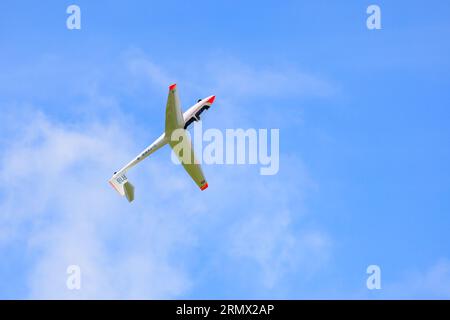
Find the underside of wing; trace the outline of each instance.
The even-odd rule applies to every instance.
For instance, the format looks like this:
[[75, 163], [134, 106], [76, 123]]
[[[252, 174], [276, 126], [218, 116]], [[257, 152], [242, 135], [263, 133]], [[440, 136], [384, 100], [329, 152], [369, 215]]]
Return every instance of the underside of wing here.
[[173, 150], [176, 155], [180, 161], [184, 168], [194, 181], [201, 190], [205, 190], [208, 186], [208, 184], [205, 178], [200, 165], [197, 160], [193, 149], [191, 141], [188, 135], [186, 130], [180, 128], [176, 137], [176, 141], [170, 141], [169, 143]]
[[169, 86], [169, 91], [166, 108], [165, 129], [166, 136], [170, 137], [171, 133], [175, 130], [179, 128], [184, 128], [184, 122], [183, 115], [181, 109], [180, 102], [177, 91], [176, 84], [172, 84], [174, 85]]

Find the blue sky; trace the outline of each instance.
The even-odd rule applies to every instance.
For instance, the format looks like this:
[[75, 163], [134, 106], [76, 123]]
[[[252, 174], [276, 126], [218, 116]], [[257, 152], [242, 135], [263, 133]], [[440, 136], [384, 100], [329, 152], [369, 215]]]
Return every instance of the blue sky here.
[[[450, 298], [450, 144], [449, 114], [450, 88], [450, 4], [446, 1], [351, 1], [41, 1], [3, 1], [0, 5], [0, 168], [0, 298], [351, 298]], [[274, 176], [261, 176], [257, 166], [204, 166], [210, 188], [200, 193], [180, 167], [173, 167], [167, 147], [128, 173], [136, 188], [136, 201], [130, 206], [106, 184], [111, 174], [163, 132], [167, 85], [176, 81], [184, 108], [213, 93], [218, 99], [204, 117], [203, 128], [280, 128], [280, 172]], [[66, 290], [66, 268], [75, 263], [82, 269], [82, 290]], [[371, 3], [381, 6], [382, 30], [366, 29], [366, 9]], [[382, 290], [368, 291], [366, 268], [373, 263], [382, 269]], [[81, 30], [66, 29], [66, 7], [74, 3], [81, 7]]]

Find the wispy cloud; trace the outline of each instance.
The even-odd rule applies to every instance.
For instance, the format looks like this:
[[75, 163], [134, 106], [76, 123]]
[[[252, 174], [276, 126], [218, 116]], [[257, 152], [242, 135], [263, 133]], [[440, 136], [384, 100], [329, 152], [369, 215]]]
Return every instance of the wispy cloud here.
[[229, 98], [251, 98], [255, 97], [277, 98], [285, 96], [294, 97], [306, 97], [310, 96], [321, 97], [331, 96], [338, 91], [337, 86], [323, 75], [301, 70], [295, 66], [281, 66], [265, 65], [256, 67], [251, 64], [240, 61], [229, 56], [219, 56], [195, 62], [187, 61], [162, 68], [141, 51], [133, 50], [124, 55], [130, 70], [134, 76], [145, 76], [153, 84], [165, 86], [172, 81], [179, 81], [192, 90], [206, 90], [210, 89]]
[[[26, 238], [30, 249], [39, 253], [35, 266], [29, 275], [31, 297], [44, 298], [91, 298], [170, 297], [184, 292], [189, 283], [182, 271], [170, 264], [168, 256], [175, 247], [189, 243], [189, 237], [184, 234], [181, 219], [170, 220], [154, 213], [162, 211], [151, 205], [141, 208], [126, 207], [106, 182], [111, 173], [114, 164], [129, 157], [134, 146], [133, 141], [126, 132], [113, 123], [88, 123], [73, 127], [53, 122], [38, 111], [33, 115], [31, 124], [23, 126], [11, 145], [6, 148], [1, 160], [1, 177], [3, 200], [0, 206], [2, 243], [8, 245], [21, 238]], [[80, 264], [83, 276], [83, 291], [71, 292], [65, 287], [66, 269], [69, 264]], [[167, 235], [159, 231], [166, 224], [176, 233]], [[163, 181], [164, 177], [160, 174], [155, 180]]]
[[233, 257], [247, 261], [253, 261], [258, 267], [254, 269], [259, 271], [263, 287], [272, 288], [287, 275], [293, 272], [309, 275], [320, 270], [320, 266], [324, 265], [329, 257], [331, 246], [328, 236], [324, 233], [317, 230], [297, 230], [292, 227], [292, 221], [294, 212], [278, 210], [266, 213], [262, 209], [258, 215], [252, 214], [235, 225], [230, 234], [230, 253]]

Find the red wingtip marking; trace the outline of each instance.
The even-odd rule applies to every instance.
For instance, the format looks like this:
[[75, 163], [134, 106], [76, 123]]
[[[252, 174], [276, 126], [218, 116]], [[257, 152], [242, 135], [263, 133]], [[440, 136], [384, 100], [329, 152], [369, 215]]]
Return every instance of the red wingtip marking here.
[[176, 88], [176, 84], [173, 84], [169, 86], [169, 90], [171, 91], [175, 89]]
[[215, 96], [212, 96], [211, 98], [206, 101], [211, 104], [214, 102], [215, 98]]
[[117, 192], [119, 192], [112, 182], [110, 180], [109, 183]]
[[208, 183], [207, 183], [199, 189], [203, 190], [202, 191], [206, 189], [207, 187], [208, 189]]

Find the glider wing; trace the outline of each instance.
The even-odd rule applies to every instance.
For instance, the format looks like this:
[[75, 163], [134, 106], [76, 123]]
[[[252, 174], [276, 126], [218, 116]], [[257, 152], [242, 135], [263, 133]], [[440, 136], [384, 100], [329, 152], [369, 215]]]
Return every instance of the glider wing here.
[[208, 186], [200, 165], [197, 160], [193, 149], [192, 144], [187, 132], [184, 128], [185, 123], [183, 117], [177, 92], [176, 85], [174, 84], [169, 87], [169, 94], [166, 109], [165, 130], [165, 134], [167, 141], [180, 161], [184, 168], [201, 190], [205, 190]]

